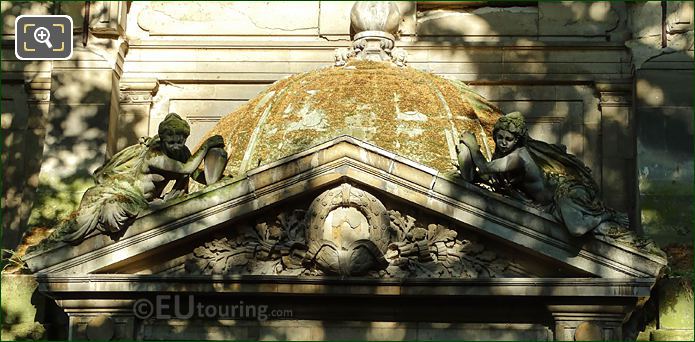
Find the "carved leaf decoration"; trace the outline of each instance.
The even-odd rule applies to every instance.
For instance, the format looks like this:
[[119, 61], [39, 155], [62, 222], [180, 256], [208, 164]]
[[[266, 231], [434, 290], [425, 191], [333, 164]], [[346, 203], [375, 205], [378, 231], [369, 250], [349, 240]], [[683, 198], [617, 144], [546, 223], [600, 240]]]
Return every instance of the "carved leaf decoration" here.
[[422, 274], [421, 276], [432, 278], [440, 278], [443, 274], [448, 273], [444, 267], [438, 263], [434, 262], [428, 262], [426, 263], [418, 263], [414, 264], [416, 270]]
[[390, 264], [381, 275], [391, 277], [443, 277], [466, 278], [495, 277], [503, 274], [512, 265], [508, 260], [501, 258], [493, 250], [486, 250], [485, 245], [466, 239], [457, 239], [460, 233], [441, 224], [429, 224], [426, 229], [417, 227], [415, 220], [409, 216], [404, 216], [396, 210], [390, 210], [389, 214], [391, 225], [395, 230], [401, 233], [401, 239], [391, 242], [384, 257]]
[[480, 244], [471, 242], [472, 241], [467, 240], [463, 240], [462, 242], [462, 246], [461, 251], [466, 254], [469, 255], [475, 255], [483, 251], [484, 250], [484, 246]]
[[388, 212], [391, 223], [390, 225], [391, 229], [395, 231], [395, 240], [400, 241], [404, 240], [407, 233], [414, 227], [415, 223], [415, 219], [407, 214], [404, 218], [401, 213], [395, 210], [390, 210]]
[[249, 260], [248, 257], [248, 253], [242, 250], [243, 251], [239, 251], [236, 253], [231, 253], [227, 256], [226, 263], [226, 268], [227, 270], [231, 269], [236, 266], [240, 266], [245, 265], [247, 264]]
[[498, 259], [494, 261], [489, 265], [490, 276], [493, 277], [503, 274], [503, 272], [511, 265], [508, 261], [500, 259]]
[[477, 259], [488, 262], [491, 261], [495, 260], [497, 257], [495, 253], [491, 251], [488, 250], [483, 252], [478, 255], [477, 254]]
[[280, 226], [284, 228], [287, 238], [290, 242], [299, 241], [304, 241], [305, 220], [304, 220], [306, 212], [305, 210], [295, 209], [290, 214], [284, 213], [284, 212], [278, 215], [278, 222]]
[[268, 236], [268, 224], [264, 222], [255, 225], [255, 229], [258, 235], [260, 241], [261, 240], [267, 240]]
[[450, 229], [442, 225], [436, 224], [428, 224], [428, 230], [427, 235], [430, 242], [431, 243], [452, 241], [455, 240], [458, 234], [455, 230]]
[[193, 263], [187, 263], [186, 267], [188, 271], [199, 272], [205, 274], [224, 274], [229, 273], [232, 268], [245, 265], [248, 261], [249, 252], [247, 247], [235, 241], [230, 241], [226, 238], [222, 238], [207, 242], [202, 246], [194, 249], [193, 254], [196, 258]]
[[[207, 242], [194, 250], [192, 258], [186, 261], [185, 267], [186, 271], [207, 274], [221, 274], [312, 275], [337, 274], [345, 276], [443, 278], [477, 278], [502, 276], [511, 266], [509, 261], [500, 257], [492, 250], [487, 250], [483, 244], [467, 239], [457, 239], [460, 233], [441, 224], [430, 224], [425, 228], [418, 226], [414, 217], [392, 210], [383, 216], [383, 223], [389, 226], [392, 235], [372, 236], [368, 239], [360, 239], [346, 246], [339, 247], [332, 242], [319, 239], [315, 241], [305, 241], [307, 211], [302, 210], [281, 212], [271, 223], [265, 222], [237, 227], [232, 236]], [[385, 254], [381, 254], [380, 239], [389, 238], [382, 245], [387, 247]], [[363, 201], [369, 202], [370, 198], [362, 196]]]

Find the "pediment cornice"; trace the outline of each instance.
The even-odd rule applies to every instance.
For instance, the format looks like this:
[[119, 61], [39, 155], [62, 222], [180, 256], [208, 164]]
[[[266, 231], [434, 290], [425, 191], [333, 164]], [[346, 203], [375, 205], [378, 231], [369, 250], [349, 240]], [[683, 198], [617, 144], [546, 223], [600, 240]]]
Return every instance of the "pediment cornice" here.
[[348, 136], [342, 136], [302, 152], [249, 171], [243, 176], [224, 180], [201, 191], [168, 203], [162, 207], [143, 213], [117, 242], [104, 235], [91, 237], [77, 246], [63, 244], [27, 255], [25, 260], [30, 270], [38, 274], [57, 274], [74, 275], [98, 273], [147, 258], [155, 250], [169, 246], [175, 246], [205, 234], [207, 230], [303, 194], [346, 182], [357, 184], [362, 188], [396, 197], [414, 206], [423, 208], [474, 230], [478, 233], [514, 246], [519, 250], [538, 257], [547, 258], [576, 270], [578, 274], [607, 278], [653, 278], [658, 276], [666, 263], [665, 259], [619, 244], [590, 237], [574, 238], [550, 215], [453, 177], [443, 175], [435, 170]]

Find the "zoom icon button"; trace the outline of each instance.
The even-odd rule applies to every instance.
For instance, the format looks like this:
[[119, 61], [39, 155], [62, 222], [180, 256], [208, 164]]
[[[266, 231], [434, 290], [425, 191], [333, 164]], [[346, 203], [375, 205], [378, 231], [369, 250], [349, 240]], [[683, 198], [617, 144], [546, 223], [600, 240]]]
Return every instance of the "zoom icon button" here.
[[18, 59], [23, 60], [64, 60], [68, 59], [72, 56], [73, 48], [73, 25], [72, 18], [66, 15], [21, 15], [15, 19], [15, 54]]

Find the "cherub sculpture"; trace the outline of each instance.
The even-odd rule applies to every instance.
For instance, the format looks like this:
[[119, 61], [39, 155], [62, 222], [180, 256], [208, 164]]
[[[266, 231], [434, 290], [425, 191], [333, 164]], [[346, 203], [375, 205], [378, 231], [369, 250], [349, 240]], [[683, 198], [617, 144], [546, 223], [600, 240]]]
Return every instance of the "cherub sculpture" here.
[[[185, 143], [191, 131], [187, 122], [175, 113], [170, 113], [159, 126], [158, 134], [150, 138], [141, 138], [139, 144], [128, 147], [116, 154], [93, 173], [97, 184], [87, 190], [83, 196], [79, 207], [68, 219], [60, 223], [52, 235], [52, 239], [77, 244], [92, 235], [102, 233], [113, 236], [121, 235], [143, 209], [163, 203], [167, 200], [180, 196], [186, 192], [191, 177], [205, 184], [212, 184], [221, 178], [227, 159], [222, 136], [216, 135], [206, 140], [198, 151], [192, 155]], [[170, 191], [165, 191], [169, 182], [174, 182], [173, 187]], [[197, 170], [204, 160], [204, 172]]]
[[564, 146], [549, 144], [529, 137], [523, 115], [517, 111], [501, 117], [493, 127], [493, 136], [496, 146], [491, 160], [487, 161], [482, 154], [475, 136], [467, 132], [462, 133], [457, 147], [459, 168], [462, 177], [468, 181], [485, 184], [495, 191], [551, 213], [555, 218], [566, 226], [570, 234], [576, 237], [582, 236], [593, 230], [596, 235], [605, 236], [660, 253], [651, 241], [636, 236], [628, 228], [629, 223], [627, 215], [606, 207], [598, 196], [598, 187], [591, 175], [591, 170], [587, 167], [575, 156], [567, 153]]

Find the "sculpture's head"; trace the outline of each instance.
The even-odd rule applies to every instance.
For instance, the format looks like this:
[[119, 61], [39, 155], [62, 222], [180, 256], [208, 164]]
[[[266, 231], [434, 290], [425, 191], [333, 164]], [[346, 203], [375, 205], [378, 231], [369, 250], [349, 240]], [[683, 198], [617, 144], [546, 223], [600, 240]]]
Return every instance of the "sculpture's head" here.
[[190, 125], [176, 113], [169, 113], [160, 124], [158, 130], [162, 149], [169, 157], [183, 162], [187, 160], [190, 154], [189, 149], [184, 145], [190, 133]]
[[498, 119], [493, 129], [493, 136], [495, 141], [496, 147], [495, 153], [505, 155], [512, 151], [516, 148], [525, 145], [527, 137], [527, 129], [523, 115], [519, 112], [512, 112]]

